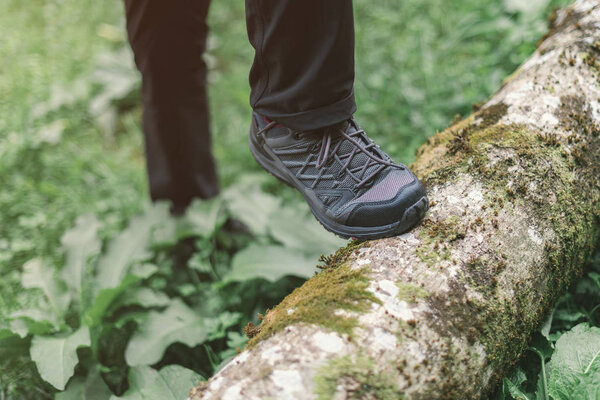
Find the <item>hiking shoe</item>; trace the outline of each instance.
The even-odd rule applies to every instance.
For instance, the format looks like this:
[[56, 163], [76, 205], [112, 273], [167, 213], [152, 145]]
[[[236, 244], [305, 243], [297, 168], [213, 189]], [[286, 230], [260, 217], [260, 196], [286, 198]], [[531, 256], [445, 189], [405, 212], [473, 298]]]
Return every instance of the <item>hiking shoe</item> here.
[[414, 174], [404, 165], [396, 164], [370, 139], [353, 119], [328, 127], [312, 131], [295, 131], [254, 113], [249, 136], [250, 151], [258, 163], [267, 171], [302, 194], [316, 218], [326, 229], [343, 238], [372, 239], [393, 236], [408, 231], [422, 219], [428, 208], [428, 199], [424, 188]]

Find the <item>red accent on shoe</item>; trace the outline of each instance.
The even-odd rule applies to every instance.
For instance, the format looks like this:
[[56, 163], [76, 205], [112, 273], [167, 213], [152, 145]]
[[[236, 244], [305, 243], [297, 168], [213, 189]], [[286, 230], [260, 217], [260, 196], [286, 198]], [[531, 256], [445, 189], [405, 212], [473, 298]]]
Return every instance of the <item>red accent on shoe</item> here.
[[[268, 124], [272, 122], [274, 122], [265, 116], [262, 116], [264, 121]], [[284, 127], [284, 125], [280, 123], [279, 123], [275, 125], [274, 128], [283, 127]]]

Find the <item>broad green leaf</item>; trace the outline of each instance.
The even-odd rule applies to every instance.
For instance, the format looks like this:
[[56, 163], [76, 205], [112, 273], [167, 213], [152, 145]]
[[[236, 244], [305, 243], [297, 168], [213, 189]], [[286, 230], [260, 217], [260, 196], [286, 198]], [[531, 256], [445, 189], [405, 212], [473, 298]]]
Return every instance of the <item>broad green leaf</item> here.
[[90, 114], [94, 116], [105, 134], [109, 135], [113, 134], [117, 116], [117, 105], [131, 103], [129, 99], [133, 97], [139, 86], [139, 77], [132, 69], [128, 67], [131, 63], [131, 55], [128, 49], [123, 48], [122, 51], [114, 52], [114, 51], [101, 54], [98, 68], [93, 73], [92, 80], [100, 86], [101, 90], [93, 96], [90, 102], [89, 109]]
[[204, 318], [179, 300], [174, 300], [170, 306], [162, 311], [153, 311], [149, 313], [146, 321], [136, 330], [127, 347], [125, 354], [126, 360], [129, 366], [151, 365], [159, 361], [162, 357], [167, 347], [173, 343], [179, 342], [191, 347], [198, 345], [204, 342], [217, 326], [217, 322], [212, 318]]
[[78, 217], [75, 222], [75, 226], [64, 233], [60, 240], [66, 255], [66, 262], [60, 275], [71, 292], [73, 297], [78, 298], [81, 296], [83, 282], [88, 264], [88, 260], [98, 254], [102, 246], [102, 242], [98, 236], [98, 230], [102, 225], [95, 215], [91, 214], [86, 214]]
[[600, 381], [598, 381], [598, 376], [594, 377], [590, 377], [588, 376], [577, 386], [571, 394], [570, 399], [584, 399], [586, 400], [591, 399], [596, 400], [600, 399]]
[[229, 360], [237, 355], [237, 351], [245, 346], [248, 341], [248, 336], [239, 332], [231, 331], [227, 333], [227, 349], [220, 352], [218, 357], [223, 360], [227, 359]]
[[31, 309], [17, 310], [10, 314], [10, 327], [12, 331], [22, 337], [32, 334], [39, 335], [48, 334], [59, 330], [60, 322], [57, 316], [49, 309], [45, 310], [40, 308], [33, 308]]
[[137, 305], [146, 308], [157, 307], [162, 307], [167, 306], [170, 302], [170, 298], [162, 292], [145, 287], [137, 287], [126, 291], [120, 296], [112, 307], [114, 310], [120, 307]]
[[15, 332], [13, 332], [9, 325], [0, 324], [0, 340], [11, 337], [18, 334]]
[[213, 269], [207, 257], [199, 252], [195, 252], [192, 256], [188, 262], [188, 267], [197, 271], [201, 273], [212, 273]]
[[178, 365], [170, 365], [161, 369], [156, 379], [151, 383], [142, 389], [142, 400], [183, 400], [189, 397], [189, 393], [190, 389], [198, 385], [199, 382], [204, 380], [201, 376], [193, 371]]
[[540, 332], [549, 342], [550, 340], [550, 331], [552, 324], [554, 312], [554, 311], [550, 312], [541, 328], [540, 327]]
[[109, 400], [146, 400], [142, 393], [142, 389], [146, 387], [154, 381], [159, 376], [159, 372], [147, 366], [138, 366], [136, 367], [131, 367], [128, 374], [129, 388], [123, 395], [119, 397], [114, 395]]
[[529, 400], [527, 396], [519, 389], [519, 387], [509, 380], [505, 378], [503, 380], [503, 384], [506, 385], [506, 391], [516, 400]]
[[113, 323], [114, 323], [115, 327], [120, 329], [127, 325], [130, 322], [135, 322], [136, 325], [140, 325], [144, 324], [148, 317], [148, 312], [145, 310], [141, 311], [134, 311], [125, 313], [120, 315], [115, 319]]
[[511, 0], [504, 0], [504, 4], [508, 12], [517, 12], [521, 13], [530, 18], [534, 18], [535, 16], [540, 15], [543, 11], [549, 4], [550, 0], [531, 0], [527, 1]]
[[138, 262], [147, 258], [149, 254], [148, 249], [151, 234], [154, 227], [162, 221], [171, 217], [169, 215], [168, 205], [164, 203], [159, 203], [147, 209], [143, 215], [136, 216], [131, 219], [128, 227], [110, 242], [107, 252], [99, 259], [98, 266], [98, 274], [96, 278], [98, 291], [103, 289], [112, 288], [118, 286], [127, 273], [128, 269], [134, 262]]
[[68, 336], [34, 336], [32, 340], [30, 351], [31, 359], [35, 362], [41, 377], [56, 388], [60, 390], [64, 389], [67, 382], [74, 372], [74, 368], [78, 361], [76, 350], [81, 347], [89, 347], [91, 344], [89, 331], [87, 327], [82, 327], [77, 331]]
[[78, 298], [81, 296], [83, 280], [85, 275], [88, 264], [88, 260], [99, 253], [101, 248], [101, 241], [98, 236], [98, 229], [102, 226], [94, 214], [87, 214], [78, 217], [74, 227], [63, 234], [61, 238], [61, 243], [66, 253], [66, 263], [61, 272], [61, 276], [72, 293], [73, 297]]
[[[592, 296], [596, 297], [598, 292], [598, 287], [596, 283], [591, 279], [589, 275], [577, 281], [576, 280], [574, 294], [581, 296]], [[567, 296], [573, 296], [570, 292]], [[568, 311], [570, 310], [565, 310]]]
[[527, 379], [526, 375], [523, 370], [519, 366], [511, 372], [509, 376], [504, 378], [500, 387], [495, 397], [496, 400], [502, 400], [510, 398], [513, 398], [517, 400], [530, 400], [520, 389], [521, 384]]
[[590, 279], [594, 282], [598, 289], [600, 289], [600, 274], [599, 274], [595, 272], [590, 272], [588, 275]]
[[592, 327], [584, 323], [578, 325], [560, 337], [556, 343], [556, 350], [548, 365], [548, 379], [549, 393], [555, 400], [572, 399], [572, 394], [580, 385], [597, 385], [600, 380], [600, 328]]
[[212, 237], [214, 233], [225, 220], [225, 215], [221, 212], [223, 201], [221, 197], [216, 197], [209, 200], [195, 200], [188, 208], [184, 217], [181, 222], [180, 232], [179, 237], [198, 236], [206, 238]]
[[188, 297], [194, 294], [199, 292], [200, 290], [197, 285], [190, 283], [184, 283], [186, 284], [178, 285], [177, 288], [177, 293], [182, 297]]
[[146, 279], [155, 274], [159, 269], [157, 265], [150, 263], [144, 263], [140, 264], [135, 264], [130, 268], [129, 273], [131, 275], [136, 276], [142, 279]]
[[554, 316], [555, 319], [567, 322], [575, 322], [582, 319], [587, 317], [585, 314], [577, 310], [560, 309], [556, 309]]
[[261, 191], [255, 186], [246, 185], [242, 186], [235, 185], [225, 192], [224, 197], [226, 200], [228, 208], [232, 216], [247, 225], [250, 230], [255, 234], [260, 235], [266, 235], [268, 230], [269, 218], [270, 214], [276, 209], [280, 207], [281, 201], [279, 198]]
[[509, 375], [508, 377], [509, 381], [518, 387], [524, 382], [526, 381], [527, 377], [525, 373], [520, 367], [516, 367]]
[[173, 218], [169, 218], [160, 222], [152, 231], [151, 238], [150, 242], [153, 249], [161, 249], [168, 248], [173, 246], [177, 243], [178, 239], [177, 234], [177, 221]]
[[83, 323], [88, 326], [92, 327], [100, 324], [103, 318], [107, 316], [106, 312], [115, 300], [124, 292], [129, 288], [141, 280], [141, 278], [133, 275], [126, 275], [117, 287], [103, 289], [99, 291], [94, 300], [92, 305], [86, 310], [82, 319]]
[[345, 245], [348, 241], [338, 237], [324, 229], [311, 214], [297, 207], [288, 206], [284, 208], [278, 208], [272, 211], [269, 217], [268, 224], [269, 230], [274, 238], [286, 247], [299, 250], [316, 260], [322, 254], [328, 254]]
[[55, 145], [60, 142], [65, 129], [67, 126], [67, 120], [63, 119], [58, 119], [40, 128], [37, 132], [36, 139], [41, 143], [47, 143], [51, 145]]
[[535, 332], [532, 338], [528, 349], [538, 354], [542, 360], [544, 362], [553, 355], [554, 350], [550, 341], [539, 332]]
[[30, 328], [30, 324], [26, 320], [20, 319], [16, 319], [11, 321], [10, 326], [10, 330], [21, 338], [25, 338], [29, 333], [36, 334], [32, 331], [42, 331], [38, 334], [50, 333], [52, 329], [52, 325], [48, 324], [43, 328]]
[[257, 278], [265, 279], [271, 282], [274, 282], [286, 275], [292, 275], [307, 278], [313, 275], [316, 270], [316, 261], [296, 250], [285, 248], [281, 246], [271, 245], [252, 245], [237, 253], [234, 257], [232, 263], [232, 267], [228, 274], [223, 278], [223, 282], [240, 281], [244, 281]]
[[27, 262], [23, 267], [23, 273], [21, 279], [22, 286], [25, 288], [36, 288], [41, 289], [54, 311], [58, 315], [63, 315], [66, 311], [70, 299], [67, 291], [62, 282], [58, 281], [55, 275], [55, 271], [41, 260], [36, 258]]
[[209, 341], [225, 337], [227, 334], [226, 329], [238, 323], [242, 317], [242, 313], [234, 313], [225, 311], [220, 313], [216, 318], [215, 324], [213, 330], [208, 338]]
[[141, 280], [147, 278], [158, 270], [158, 268], [151, 264], [144, 264], [140, 265], [135, 265], [131, 268], [130, 273], [123, 278], [118, 286], [111, 288], [102, 289], [96, 296], [92, 304], [85, 312], [83, 319], [84, 324], [91, 326], [95, 326], [100, 323], [105, 316], [107, 311], [116, 299]]
[[75, 377], [69, 381], [65, 391], [55, 394], [55, 400], [110, 400], [112, 393], [102, 378], [97, 369], [92, 369], [86, 378], [80, 377]]
[[50, 87], [50, 92], [48, 100], [37, 104], [31, 108], [30, 117], [35, 119], [46, 116], [51, 112], [55, 111], [63, 107], [72, 105], [76, 102], [84, 99], [88, 96], [90, 89], [89, 82], [85, 79], [77, 79], [67, 87], [61, 85], [55, 84]]
[[2, 367], [4, 372], [8, 372], [3, 368], [7, 368], [7, 364], [3, 361], [14, 359], [21, 358], [28, 355], [30, 346], [30, 342], [28, 340], [24, 340], [17, 335], [13, 335], [0, 339], [0, 358], [3, 362]]

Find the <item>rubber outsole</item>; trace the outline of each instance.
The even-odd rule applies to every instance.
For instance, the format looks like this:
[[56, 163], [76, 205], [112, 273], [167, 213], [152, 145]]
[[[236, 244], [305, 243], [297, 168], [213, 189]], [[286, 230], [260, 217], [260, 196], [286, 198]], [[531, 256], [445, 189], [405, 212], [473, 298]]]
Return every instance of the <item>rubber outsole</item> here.
[[294, 178], [290, 176], [289, 179], [281, 174], [274, 162], [265, 157], [257, 147], [258, 145], [253, 139], [252, 130], [250, 130], [249, 139], [250, 152], [256, 161], [263, 169], [276, 178], [287, 185], [299, 191], [303, 196], [307, 202], [311, 211], [319, 223], [327, 230], [343, 238], [348, 239], [352, 238], [360, 240], [370, 240], [396, 236], [409, 231], [423, 219], [429, 207], [429, 202], [427, 196], [423, 196], [411, 206], [406, 209], [400, 220], [388, 225], [372, 227], [355, 227], [343, 225], [335, 222], [313, 205], [313, 200], [305, 194], [304, 187], [300, 184], [294, 184]]

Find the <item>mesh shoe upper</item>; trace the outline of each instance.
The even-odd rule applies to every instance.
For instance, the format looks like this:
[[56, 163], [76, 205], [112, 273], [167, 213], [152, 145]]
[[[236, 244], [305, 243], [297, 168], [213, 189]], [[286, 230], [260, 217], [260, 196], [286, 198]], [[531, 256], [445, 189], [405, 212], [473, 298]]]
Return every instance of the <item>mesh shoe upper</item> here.
[[353, 120], [315, 131], [297, 132], [273, 122], [269, 122], [255, 114], [256, 136], [271, 153], [281, 161], [296, 182], [287, 182], [296, 188], [300, 182], [305, 192], [309, 192], [319, 200], [324, 211], [331, 219], [340, 224], [365, 227], [386, 225], [398, 221], [406, 209], [425, 195], [423, 187], [413, 174], [403, 165], [393, 163], [390, 157], [379, 148]]

